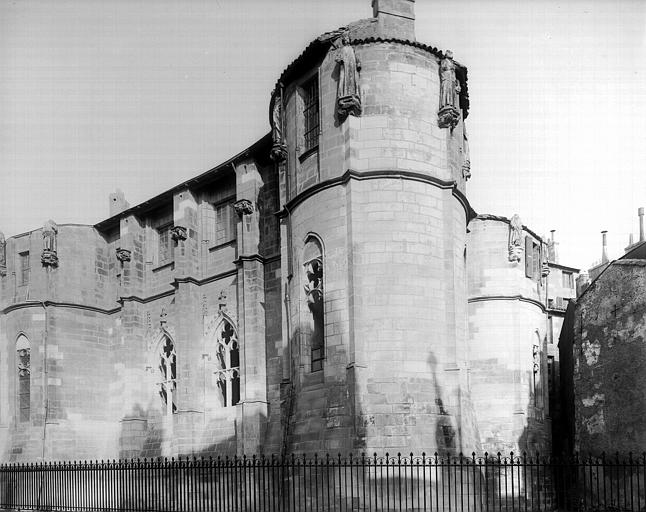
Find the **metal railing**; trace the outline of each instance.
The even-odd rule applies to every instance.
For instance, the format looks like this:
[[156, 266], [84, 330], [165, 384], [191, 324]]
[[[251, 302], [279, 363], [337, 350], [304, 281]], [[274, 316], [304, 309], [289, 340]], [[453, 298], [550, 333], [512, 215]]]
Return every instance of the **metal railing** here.
[[528, 455], [517, 456], [512, 453], [508, 456], [439, 456], [400, 456], [319, 456], [199, 458], [20, 464], [0, 465], [0, 508], [25, 510], [142, 511], [286, 511], [479, 511], [606, 510], [640, 511], [646, 509], [646, 454], [639, 456], [587, 458], [557, 458]]

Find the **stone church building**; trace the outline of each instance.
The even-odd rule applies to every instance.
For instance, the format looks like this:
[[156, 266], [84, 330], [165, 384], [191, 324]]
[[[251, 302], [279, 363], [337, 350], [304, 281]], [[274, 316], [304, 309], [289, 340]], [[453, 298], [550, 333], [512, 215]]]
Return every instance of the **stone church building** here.
[[17, 461], [246, 453], [480, 451], [549, 449], [556, 404], [551, 395], [558, 375], [558, 353], [553, 346], [578, 270], [558, 264], [554, 239], [546, 240], [522, 224], [520, 218], [476, 214], [466, 195], [471, 163], [465, 124], [469, 111], [467, 69], [450, 54], [414, 40], [414, 0], [373, 0], [373, 16], [317, 37], [279, 76], [268, 108], [271, 132], [231, 159], [139, 205], [129, 206], [120, 192], [110, 196], [111, 216], [93, 226], [46, 222], [45, 227], [0, 241], [0, 459]]

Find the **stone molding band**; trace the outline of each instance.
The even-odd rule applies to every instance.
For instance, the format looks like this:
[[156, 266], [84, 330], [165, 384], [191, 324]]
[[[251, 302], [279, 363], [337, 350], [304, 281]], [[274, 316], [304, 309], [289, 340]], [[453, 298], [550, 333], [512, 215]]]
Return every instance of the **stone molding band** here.
[[78, 309], [100, 313], [108, 315], [111, 315], [120, 311], [122, 306], [120, 306], [110, 309], [102, 308], [94, 306], [74, 303], [45, 300], [46, 301], [26, 302], [17, 303], [6, 307], [1, 313], [6, 314], [15, 310], [35, 307], [39, 308], [46, 307], [56, 307], [63, 308]]
[[[95, 306], [76, 303], [52, 301], [50, 300], [21, 302], [10, 305], [0, 311], [4, 315], [15, 310], [34, 307], [50, 306], [64, 308], [78, 309], [95, 312], [107, 315], [111, 315], [117, 313], [122, 310], [124, 302], [136, 302], [141, 304], [145, 304], [166, 297], [174, 295], [177, 289], [173, 289], [147, 297], [140, 297], [136, 295], [121, 296], [118, 300], [121, 304], [114, 308], [103, 308]], [[192, 277], [179, 278], [175, 279], [173, 283], [191, 283], [200, 286], [225, 278], [236, 276], [238, 269], [237, 268], [199, 280]], [[273, 261], [277, 258], [274, 257], [265, 259], [265, 263]]]
[[478, 296], [469, 298], [467, 302], [470, 304], [478, 302], [497, 301], [516, 301], [525, 302], [536, 306], [540, 308], [543, 313], [547, 312], [544, 304], [537, 300], [519, 295], [489, 295], [487, 296]]
[[400, 170], [390, 170], [356, 171], [349, 169], [343, 175], [320, 182], [298, 194], [287, 202], [276, 214], [280, 219], [286, 216], [305, 200], [322, 191], [333, 187], [346, 184], [352, 179], [357, 181], [375, 179], [394, 179], [416, 181], [429, 184], [441, 189], [451, 189], [453, 195], [460, 203], [464, 209], [467, 217], [467, 223], [477, 216], [476, 212], [472, 209], [466, 197], [457, 187], [457, 182], [453, 180], [447, 181], [431, 176], [417, 172]]

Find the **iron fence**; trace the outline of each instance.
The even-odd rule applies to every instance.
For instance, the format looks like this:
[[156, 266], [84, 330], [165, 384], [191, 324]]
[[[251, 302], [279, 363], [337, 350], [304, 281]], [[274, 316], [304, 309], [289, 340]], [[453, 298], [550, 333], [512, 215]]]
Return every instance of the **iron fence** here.
[[0, 465], [0, 509], [70, 511], [221, 511], [225, 512], [270, 511], [438, 511], [513, 512], [553, 510], [621, 510], [638, 511], [646, 509], [646, 454], [592, 458], [557, 458], [513, 454], [507, 455], [461, 456], [413, 456], [319, 456], [197, 458], [20, 464]]

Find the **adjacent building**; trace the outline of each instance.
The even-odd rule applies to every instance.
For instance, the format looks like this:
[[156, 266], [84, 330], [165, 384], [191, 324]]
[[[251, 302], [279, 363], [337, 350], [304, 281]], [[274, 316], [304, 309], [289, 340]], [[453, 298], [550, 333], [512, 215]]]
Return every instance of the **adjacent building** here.
[[646, 310], [646, 243], [644, 239], [643, 208], [639, 208], [640, 234], [639, 242], [633, 243], [632, 237], [624, 255], [616, 260], [608, 261], [606, 247], [606, 233], [602, 232], [602, 261], [588, 272], [592, 280], [586, 284], [577, 301], [568, 310], [568, 318], [562, 331], [560, 345], [564, 360], [570, 359], [563, 369], [563, 403], [568, 445], [571, 450], [598, 455], [604, 452], [641, 453], [646, 442], [646, 427], [643, 420], [646, 403], [643, 386], [646, 357], [645, 340], [646, 324], [644, 314]]

